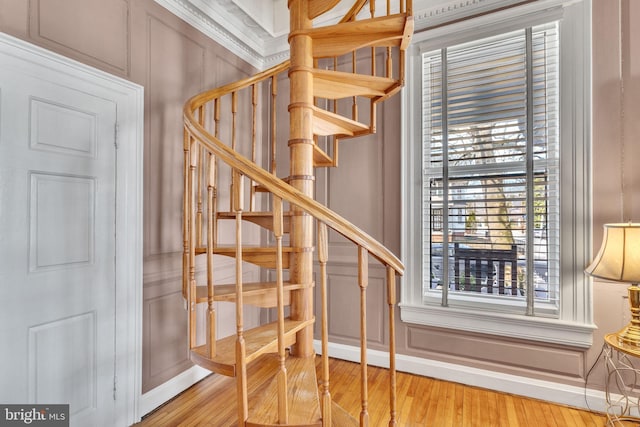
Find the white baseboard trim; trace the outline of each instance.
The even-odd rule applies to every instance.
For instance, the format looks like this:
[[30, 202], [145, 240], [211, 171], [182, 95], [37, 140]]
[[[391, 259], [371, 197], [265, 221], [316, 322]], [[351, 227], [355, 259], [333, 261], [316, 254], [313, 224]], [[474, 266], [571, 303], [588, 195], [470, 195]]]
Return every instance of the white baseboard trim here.
[[[396, 354], [396, 369], [399, 371], [472, 386], [538, 399], [568, 406], [606, 413], [606, 404], [605, 393], [601, 391], [541, 380], [486, 370], [411, 356]], [[329, 343], [329, 356], [340, 359], [355, 362], [360, 362], [360, 348], [341, 344]], [[368, 365], [389, 368], [389, 352], [368, 349], [367, 354]], [[317, 354], [321, 354], [321, 342], [315, 339], [314, 347]], [[612, 395], [613, 400], [618, 396]]]
[[198, 366], [194, 366], [183, 372], [157, 387], [141, 395], [139, 401], [138, 412], [138, 421], [145, 415], [149, 413], [205, 377], [211, 374], [211, 371], [205, 369]]

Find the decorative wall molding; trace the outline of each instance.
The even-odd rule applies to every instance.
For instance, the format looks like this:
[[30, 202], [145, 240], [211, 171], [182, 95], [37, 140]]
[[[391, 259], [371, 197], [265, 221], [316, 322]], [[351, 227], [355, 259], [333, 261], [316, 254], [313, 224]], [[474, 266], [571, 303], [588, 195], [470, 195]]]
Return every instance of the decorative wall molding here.
[[[572, 407], [585, 409], [593, 411], [606, 412], [607, 406], [604, 391], [596, 390], [559, 383], [475, 368], [463, 365], [443, 362], [400, 354], [396, 354], [396, 366], [398, 371], [434, 378], [521, 396], [542, 400]], [[360, 362], [360, 347], [329, 343], [329, 356], [344, 360], [355, 362]], [[368, 365], [389, 368], [389, 354], [383, 351], [367, 349]], [[314, 346], [316, 353], [321, 355], [322, 351], [320, 341], [316, 340]], [[614, 402], [619, 396], [612, 395], [611, 398]]]

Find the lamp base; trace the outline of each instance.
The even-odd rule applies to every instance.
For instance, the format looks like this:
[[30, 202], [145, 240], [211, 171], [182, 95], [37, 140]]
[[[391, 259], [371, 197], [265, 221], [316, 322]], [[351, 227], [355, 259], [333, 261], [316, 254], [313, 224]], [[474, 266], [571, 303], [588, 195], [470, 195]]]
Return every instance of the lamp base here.
[[640, 286], [637, 284], [632, 284], [628, 289], [628, 294], [631, 316], [631, 320], [628, 325], [619, 331], [610, 335], [614, 336], [618, 342], [618, 344], [630, 347], [635, 347], [637, 351], [640, 351]]
[[630, 324], [617, 332], [612, 334], [618, 342], [618, 343], [636, 347], [640, 351], [640, 327]]

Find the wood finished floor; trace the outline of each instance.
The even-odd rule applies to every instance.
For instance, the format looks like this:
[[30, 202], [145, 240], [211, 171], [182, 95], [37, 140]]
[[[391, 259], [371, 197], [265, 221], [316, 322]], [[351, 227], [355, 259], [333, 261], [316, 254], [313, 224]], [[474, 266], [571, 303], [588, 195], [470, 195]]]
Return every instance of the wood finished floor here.
[[[552, 404], [541, 401], [433, 379], [399, 372], [397, 378], [398, 425], [404, 427], [598, 427], [606, 425], [605, 415]], [[236, 424], [226, 419], [235, 412], [235, 379], [212, 374], [174, 399], [147, 416], [137, 426], [205, 426], [218, 427]], [[333, 400], [357, 418], [360, 411], [360, 387], [359, 380], [360, 368], [358, 364], [331, 358], [331, 391]], [[368, 367], [370, 427], [386, 426], [388, 421], [389, 375], [386, 369]], [[315, 364], [319, 367], [320, 358]]]

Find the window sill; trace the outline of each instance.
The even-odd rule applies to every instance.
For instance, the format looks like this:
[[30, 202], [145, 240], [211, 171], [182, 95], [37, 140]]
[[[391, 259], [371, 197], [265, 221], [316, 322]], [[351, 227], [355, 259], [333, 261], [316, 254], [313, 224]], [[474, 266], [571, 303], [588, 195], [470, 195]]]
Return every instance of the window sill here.
[[593, 340], [593, 332], [597, 327], [593, 324], [585, 324], [554, 319], [502, 313], [494, 313], [483, 311], [472, 311], [456, 308], [431, 305], [420, 305], [400, 303], [401, 318], [403, 322], [469, 332], [494, 335], [581, 348], [588, 348], [592, 346]]

